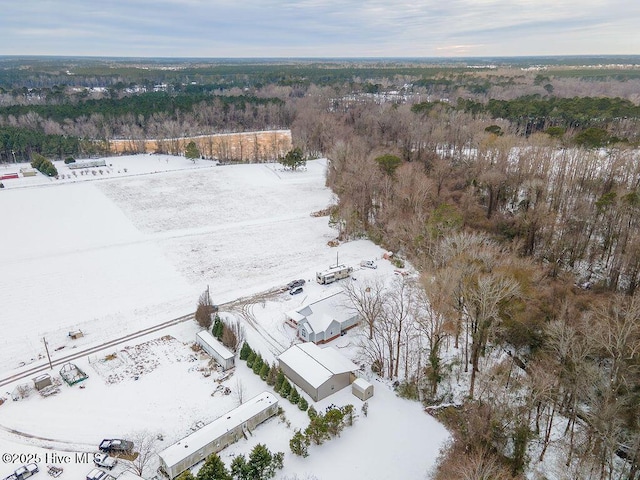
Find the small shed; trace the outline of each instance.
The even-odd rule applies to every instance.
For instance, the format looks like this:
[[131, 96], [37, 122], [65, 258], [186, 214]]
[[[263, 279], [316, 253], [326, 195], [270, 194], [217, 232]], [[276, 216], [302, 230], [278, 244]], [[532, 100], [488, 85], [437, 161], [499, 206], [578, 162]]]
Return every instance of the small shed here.
[[43, 374], [33, 379], [36, 390], [40, 391], [54, 384], [51, 377], [49, 374]]
[[69, 331], [68, 335], [70, 338], [75, 340], [84, 336], [82, 331], [80, 330]]
[[352, 384], [352, 393], [361, 400], [365, 401], [372, 397], [374, 392], [374, 388], [372, 384], [365, 380], [361, 378], [357, 378]]
[[26, 167], [22, 167], [24, 168], [20, 168], [20, 173], [21, 173], [23, 177], [29, 177], [36, 176], [37, 174], [36, 170], [32, 168]]
[[201, 331], [196, 334], [196, 343], [206, 352], [225, 370], [234, 367], [234, 363], [235, 355], [225, 347], [208, 332], [206, 331]]

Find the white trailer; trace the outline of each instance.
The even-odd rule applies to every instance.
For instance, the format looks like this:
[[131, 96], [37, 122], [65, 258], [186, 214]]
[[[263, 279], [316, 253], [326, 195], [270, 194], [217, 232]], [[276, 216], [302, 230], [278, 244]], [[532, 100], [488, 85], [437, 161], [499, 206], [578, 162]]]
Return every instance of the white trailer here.
[[214, 338], [209, 332], [203, 330], [203, 331], [196, 333], [196, 343], [205, 351], [225, 370], [234, 367], [234, 361], [235, 355]]
[[278, 412], [278, 401], [272, 393], [266, 391], [251, 399], [187, 436], [159, 453], [160, 465], [160, 471], [171, 480], [198, 463], [204, 460], [210, 455], [218, 452], [242, 438], [250, 435], [252, 430]]
[[353, 271], [353, 267], [348, 267], [344, 265], [338, 265], [329, 269], [321, 272], [316, 272], [316, 279], [319, 284], [328, 284], [332, 283], [337, 280], [349, 277]]

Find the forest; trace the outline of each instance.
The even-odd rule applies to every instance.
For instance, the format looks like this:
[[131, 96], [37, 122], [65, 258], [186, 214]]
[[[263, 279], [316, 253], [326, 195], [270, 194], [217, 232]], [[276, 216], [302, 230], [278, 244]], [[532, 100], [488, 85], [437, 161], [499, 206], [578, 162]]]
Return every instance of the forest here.
[[291, 128], [294, 146], [307, 158], [328, 158], [327, 184], [337, 196], [329, 217], [341, 241], [366, 237], [394, 253], [399, 266], [407, 260], [420, 272], [419, 282], [398, 278], [390, 292], [373, 283], [347, 292], [367, 323], [368, 337], [360, 347], [375, 373], [396, 382], [399, 394], [420, 401], [453, 432], [454, 442], [441, 458], [432, 478], [523, 478], [551, 457], [562, 463], [567, 478], [639, 480], [640, 474], [640, 139], [640, 57], [603, 59], [459, 59], [447, 61], [186, 61], [182, 62], [105, 59], [0, 59], [0, 162], [30, 160], [35, 153], [54, 158], [95, 154], [96, 140], [164, 138], [210, 133]]

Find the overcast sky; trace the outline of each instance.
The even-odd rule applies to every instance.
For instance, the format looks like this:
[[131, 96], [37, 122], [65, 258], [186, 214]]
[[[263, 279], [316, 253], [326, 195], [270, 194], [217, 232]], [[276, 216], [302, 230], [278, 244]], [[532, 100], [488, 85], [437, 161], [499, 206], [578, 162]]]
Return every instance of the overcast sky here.
[[59, 55], [157, 57], [415, 57], [640, 54], [640, 0], [259, 0], [0, 0], [0, 55]]

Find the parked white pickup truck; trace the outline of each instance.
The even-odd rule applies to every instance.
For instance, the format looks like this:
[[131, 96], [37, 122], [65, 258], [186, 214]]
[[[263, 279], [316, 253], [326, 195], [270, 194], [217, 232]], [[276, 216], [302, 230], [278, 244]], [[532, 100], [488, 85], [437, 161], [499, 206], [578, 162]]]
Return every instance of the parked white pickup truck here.
[[105, 453], [95, 453], [94, 456], [93, 461], [96, 466], [105, 468], [111, 470], [117, 464], [117, 460]]

